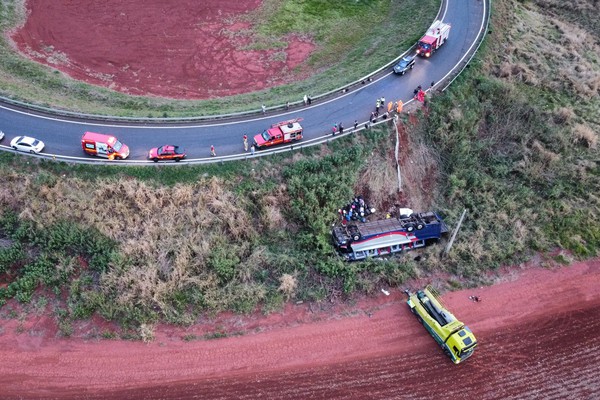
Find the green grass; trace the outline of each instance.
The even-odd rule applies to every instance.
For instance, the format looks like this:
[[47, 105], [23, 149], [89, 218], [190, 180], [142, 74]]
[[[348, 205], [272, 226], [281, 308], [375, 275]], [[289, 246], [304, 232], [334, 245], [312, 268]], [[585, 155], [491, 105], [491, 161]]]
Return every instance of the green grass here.
[[[72, 322], [96, 314], [120, 323], [128, 338], [152, 338], [152, 326], [159, 321], [188, 326], [201, 316], [228, 310], [243, 314], [259, 310], [266, 314], [280, 310], [286, 301], [316, 302], [350, 300], [355, 293], [374, 294], [383, 286], [400, 287], [409, 279], [445, 272], [450, 274], [448, 286], [455, 289], [491, 281], [485, 272], [526, 261], [539, 252], [561, 256], [545, 256], [549, 264], [597, 256], [600, 248], [600, 166], [593, 136], [586, 139], [583, 133], [594, 134], [598, 118], [597, 98], [563, 90], [561, 77], [555, 84], [548, 76], [537, 85], [500, 72], [496, 58], [504, 41], [497, 39], [508, 32], [497, 29], [471, 66], [446, 93], [433, 97], [428, 113], [419, 112], [416, 123], [405, 124], [407, 136], [425, 142], [438, 165], [432, 203], [453, 227], [464, 207], [469, 211], [449, 257], [440, 260], [441, 246], [432, 246], [416, 253], [408, 253], [385, 260], [343, 263], [330, 244], [330, 224], [337, 219], [336, 209], [367, 187], [363, 177], [387, 167], [396, 135], [384, 126], [300, 153], [278, 155], [248, 162], [176, 168], [105, 168], [23, 160], [13, 155], [0, 154], [0, 238], [9, 243], [0, 250], [0, 273], [9, 285], [0, 289], [1, 302], [17, 301], [26, 304], [59, 304], [56, 314], [61, 333], [72, 334]], [[514, 16], [511, 11], [498, 7], [497, 16]], [[534, 61], [535, 53], [525, 60], [517, 57], [514, 65]], [[381, 199], [386, 183], [371, 194]]]
[[[317, 49], [304, 67], [316, 72], [307, 80], [262, 91], [224, 98], [200, 101], [183, 101], [149, 97], [127, 96], [120, 93], [74, 81], [55, 70], [32, 62], [15, 53], [4, 37], [0, 38], [0, 94], [15, 99], [40, 105], [87, 113], [121, 116], [154, 117], [179, 117], [216, 114], [259, 109], [262, 103], [271, 106], [300, 101], [302, 92], [315, 95], [335, 89], [361, 77], [389, 62], [414, 43], [434, 18], [439, 8], [439, 0], [389, 2], [382, 0], [352, 2], [342, 1], [319, 1], [267, 0], [261, 8], [247, 16], [248, 21], [255, 23], [256, 38], [254, 48], [281, 48], [287, 43], [287, 35], [291, 34], [315, 39]], [[16, 1], [2, 1], [0, 5], [0, 29], [6, 31], [23, 19]]]

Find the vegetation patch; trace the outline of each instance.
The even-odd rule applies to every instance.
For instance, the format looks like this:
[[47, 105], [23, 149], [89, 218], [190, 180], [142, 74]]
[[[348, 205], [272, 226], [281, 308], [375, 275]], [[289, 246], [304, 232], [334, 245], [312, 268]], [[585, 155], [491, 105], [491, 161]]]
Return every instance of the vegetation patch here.
[[[512, 24], [516, 12], [551, 19], [535, 3], [497, 2], [493, 34], [467, 72], [447, 92], [432, 97], [428, 108], [417, 111], [415, 118], [401, 118], [397, 134], [403, 142], [401, 165], [407, 187], [398, 195], [393, 146], [398, 137], [391, 124], [340, 139], [318, 148], [223, 165], [174, 168], [103, 168], [21, 160], [20, 156], [0, 154], [0, 299], [4, 302], [54, 306], [61, 334], [72, 334], [74, 320], [97, 315], [122, 324], [123, 336], [151, 341], [155, 324], [160, 321], [186, 325], [196, 323], [200, 316], [227, 310], [241, 313], [278, 311], [287, 301], [327, 302], [351, 299], [356, 294], [375, 294], [383, 286], [401, 287], [409, 278], [447, 275], [449, 288], [467, 287], [491, 281], [486, 272], [528, 260], [538, 252], [561, 255], [547, 260], [562, 263], [571, 259], [597, 256], [600, 245], [600, 171], [597, 149], [598, 97], [571, 89], [559, 71], [567, 53], [557, 52], [555, 58], [547, 59], [546, 46], [531, 47], [528, 53], [512, 52], [511, 64], [536, 65], [552, 60], [550, 72], [539, 76], [536, 84], [515, 74], [502, 74], [498, 56], [507, 39], [518, 40], [519, 24]], [[346, 263], [334, 252], [329, 235], [338, 210], [356, 194], [363, 194], [382, 214], [395, 202], [420, 210], [436, 209], [452, 227], [465, 207], [469, 212], [450, 254], [442, 260], [439, 245], [389, 258]], [[231, 333], [218, 330], [205, 336], [191, 336], [185, 340], [217, 338]], [[598, 65], [590, 62], [590, 74], [596, 74]], [[553, 44], [565, 39], [556, 31]], [[545, 30], [547, 23], [531, 24]]]

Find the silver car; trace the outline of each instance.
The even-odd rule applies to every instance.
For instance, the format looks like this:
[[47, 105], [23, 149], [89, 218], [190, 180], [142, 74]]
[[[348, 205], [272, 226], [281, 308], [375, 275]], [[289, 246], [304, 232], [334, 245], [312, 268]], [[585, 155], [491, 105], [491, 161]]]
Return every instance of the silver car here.
[[42, 141], [31, 137], [25, 136], [18, 136], [13, 139], [10, 144], [11, 148], [15, 150], [32, 153], [40, 153], [43, 149], [45, 145]]

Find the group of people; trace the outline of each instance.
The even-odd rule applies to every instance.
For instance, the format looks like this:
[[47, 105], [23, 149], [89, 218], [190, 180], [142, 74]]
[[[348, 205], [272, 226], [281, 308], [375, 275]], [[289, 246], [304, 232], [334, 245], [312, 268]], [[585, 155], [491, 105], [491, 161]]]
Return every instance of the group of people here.
[[[386, 110], [385, 97], [381, 96], [383, 97], [376, 99], [376, 106], [374, 111], [372, 112], [369, 120], [370, 124], [374, 124], [377, 120], [377, 118], [381, 116], [382, 119], [387, 119], [392, 112], [401, 113], [403, 108], [403, 102], [400, 100], [395, 102], [391, 101], [387, 103], [387, 112]], [[380, 115], [380, 109], [382, 109], [382, 113]]]
[[332, 128], [332, 135], [335, 136], [339, 131], [339, 134], [343, 134], [344, 130], [344, 126], [342, 122], [338, 122], [340, 123], [335, 123]]
[[[243, 135], [243, 143], [244, 151], [248, 153], [249, 147], [248, 137], [247, 135]], [[210, 154], [213, 158], [217, 156], [216, 152], [215, 147], [214, 145], [211, 145], [210, 150]], [[251, 154], [254, 155], [255, 153], [255, 147], [253, 144], [250, 148]]]
[[[427, 94], [423, 89], [421, 85], [420, 85], [416, 88], [415, 88], [413, 93], [414, 95], [413, 99], [423, 103], [426, 105], [427, 98], [426, 96]], [[431, 84], [430, 88], [433, 88], [435, 84], [435, 81], [432, 81]]]
[[369, 207], [361, 196], [356, 196], [351, 202], [344, 207], [338, 210], [342, 224], [352, 221], [357, 221], [366, 222], [366, 217], [375, 211], [375, 210]]

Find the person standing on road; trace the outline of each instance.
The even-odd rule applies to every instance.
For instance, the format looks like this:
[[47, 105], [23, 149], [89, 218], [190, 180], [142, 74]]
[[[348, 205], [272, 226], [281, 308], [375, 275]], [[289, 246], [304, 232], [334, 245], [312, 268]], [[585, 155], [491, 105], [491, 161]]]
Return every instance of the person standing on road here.
[[356, 119], [354, 122], [354, 130], [357, 130], [358, 125], [358, 121]]
[[261, 107], [262, 109], [262, 113], [265, 114], [266, 112], [266, 107], [263, 103]]
[[248, 139], [247, 135], [244, 135], [243, 138], [244, 151], [247, 152], [248, 150]]
[[254, 155], [255, 153], [255, 147], [253, 144], [251, 147], [251, 155]]
[[308, 96], [305, 94], [303, 98], [303, 101], [305, 106], [308, 105]]
[[343, 134], [344, 127], [342, 122], [341, 121], [338, 125], [339, 129], [339, 133], [342, 134]]
[[338, 129], [338, 125], [336, 124], [334, 124], [332, 128], [332, 135], [335, 136], [335, 133], [336, 135]]
[[216, 156], [216, 153], [214, 145], [211, 145], [210, 152], [211, 156], [214, 157]]

